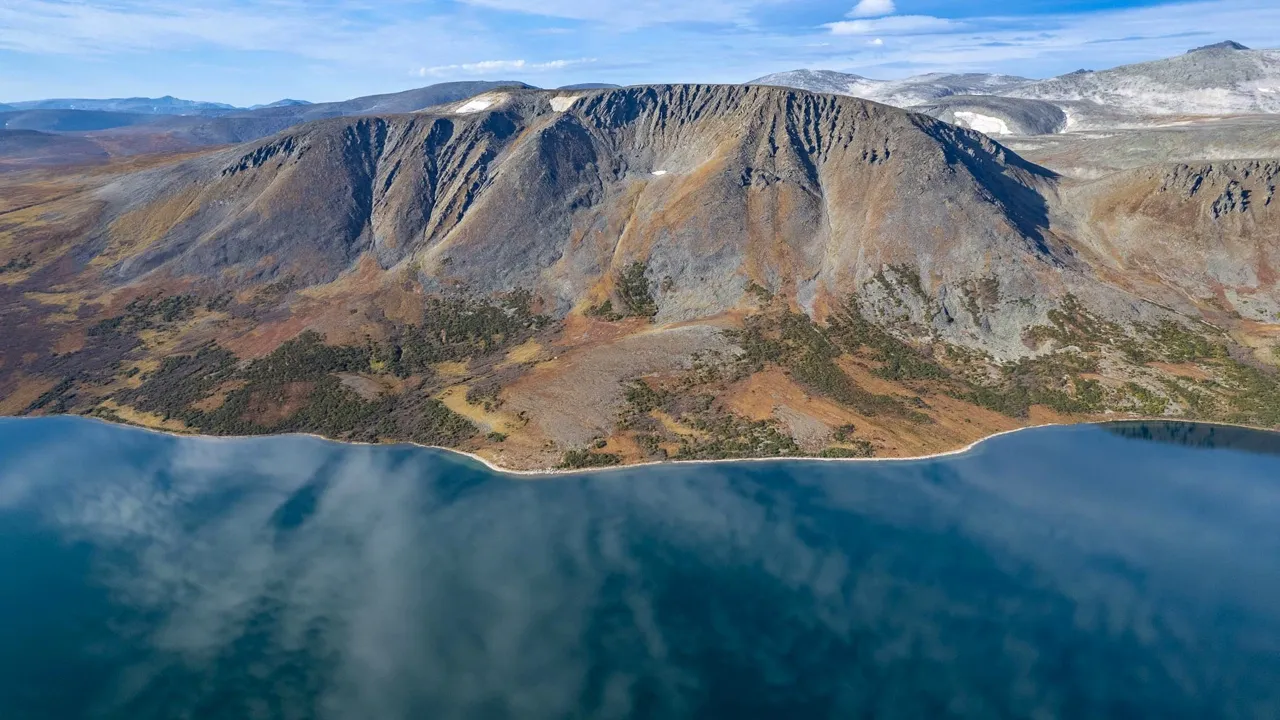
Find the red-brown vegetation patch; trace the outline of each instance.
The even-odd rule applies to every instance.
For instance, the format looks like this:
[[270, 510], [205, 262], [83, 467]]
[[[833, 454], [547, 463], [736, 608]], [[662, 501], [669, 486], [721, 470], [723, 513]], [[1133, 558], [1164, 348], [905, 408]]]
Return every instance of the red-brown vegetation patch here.
[[226, 340], [222, 344], [242, 359], [256, 359], [268, 355], [284, 342], [299, 335], [310, 326], [310, 318], [291, 316], [281, 321], [259, 325], [249, 332]]
[[277, 390], [270, 392], [257, 392], [250, 398], [242, 419], [266, 426], [270, 426], [285, 420], [306, 405], [308, 399], [315, 387], [315, 383], [308, 381], [296, 381], [282, 384]]
[[204, 412], [210, 412], [216, 410], [222, 406], [225, 402], [229, 393], [245, 386], [246, 382], [243, 380], [233, 380], [224, 383], [217, 387], [213, 393], [207, 397], [196, 402], [191, 405], [193, 409]]
[[1210, 379], [1211, 375], [1203, 368], [1193, 363], [1148, 362], [1148, 366], [1162, 371], [1175, 376], [1197, 380], [1205, 380]]
[[0, 385], [0, 415], [12, 415], [20, 413], [43, 394], [57, 385], [58, 381], [54, 379], [41, 377], [28, 377], [20, 373], [16, 373]]

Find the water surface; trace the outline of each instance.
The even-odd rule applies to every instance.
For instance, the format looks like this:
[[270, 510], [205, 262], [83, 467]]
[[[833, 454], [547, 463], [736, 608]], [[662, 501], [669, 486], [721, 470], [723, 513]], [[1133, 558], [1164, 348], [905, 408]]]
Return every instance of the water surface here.
[[1280, 718], [1280, 443], [1276, 435], [1208, 426], [1163, 423], [1048, 428], [998, 437], [963, 455], [919, 461], [867, 463], [776, 462], [661, 466], [534, 480], [496, 474], [458, 455], [416, 448], [347, 446], [301, 437], [218, 440], [173, 437], [73, 418], [0, 420], [0, 714], [5, 720], [211, 718], [777, 718]]

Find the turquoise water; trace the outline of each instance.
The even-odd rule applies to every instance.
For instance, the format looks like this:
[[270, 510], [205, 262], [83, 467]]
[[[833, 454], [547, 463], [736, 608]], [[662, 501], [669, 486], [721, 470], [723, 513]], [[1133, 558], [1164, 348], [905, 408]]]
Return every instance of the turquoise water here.
[[454, 454], [406, 447], [352, 447], [299, 437], [216, 440], [171, 437], [74, 418], [0, 419], [0, 719], [337, 718], [389, 720], [404, 718], [1280, 718], [1280, 435], [1180, 424], [1048, 428], [999, 437], [964, 455], [910, 462], [852, 463], [784, 462], [665, 466], [532, 480], [499, 475]]

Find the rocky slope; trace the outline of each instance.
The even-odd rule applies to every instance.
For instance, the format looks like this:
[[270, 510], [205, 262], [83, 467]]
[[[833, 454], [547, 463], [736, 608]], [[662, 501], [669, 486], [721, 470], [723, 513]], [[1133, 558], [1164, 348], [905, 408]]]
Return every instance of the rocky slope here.
[[808, 453], [908, 455], [960, 446], [987, 433], [1032, 422], [1141, 414], [1209, 417], [1261, 425], [1280, 425], [1280, 387], [1272, 372], [1277, 290], [1273, 163], [1247, 161], [1145, 168], [1091, 182], [1066, 179], [1024, 160], [981, 133], [864, 100], [773, 87], [679, 85], [567, 91], [499, 89], [424, 112], [319, 120], [249, 144], [168, 162], [152, 159], [84, 175], [23, 175], [0, 195], [0, 332], [15, 340], [0, 348], [0, 412], [82, 412], [178, 430], [245, 433], [304, 430], [356, 440], [403, 439], [462, 447], [515, 467], [579, 466], [665, 457], [702, 458]]
[[1158, 164], [1111, 175], [1099, 181], [1066, 188], [1063, 193], [1070, 204], [1083, 209], [1082, 220], [1071, 234], [1106, 258], [1114, 278], [1135, 286], [1142, 282], [1138, 273], [1158, 277], [1165, 292], [1160, 301], [1189, 309], [1187, 299], [1196, 299], [1206, 313], [1225, 323], [1225, 313], [1268, 324], [1280, 319], [1280, 297], [1275, 290], [1280, 264], [1280, 199], [1275, 188], [1280, 181], [1280, 159]]

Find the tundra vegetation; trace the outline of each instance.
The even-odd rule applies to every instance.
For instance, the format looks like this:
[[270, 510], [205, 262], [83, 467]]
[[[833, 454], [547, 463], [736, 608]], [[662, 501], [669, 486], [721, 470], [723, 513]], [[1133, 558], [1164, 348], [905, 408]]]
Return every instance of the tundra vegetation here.
[[[828, 398], [855, 416], [927, 427], [936, 421], [933, 406], [942, 397], [964, 402], [1025, 422], [1037, 405], [1063, 416], [1167, 416], [1280, 426], [1280, 385], [1274, 372], [1233, 356], [1226, 339], [1209, 326], [1166, 321], [1125, 326], [1097, 317], [1072, 296], [1048, 314], [1049, 323], [1026, 329], [1025, 343], [1042, 351], [1015, 361], [999, 362], [981, 352], [931, 337], [926, 329], [874, 320], [854, 294], [819, 323], [792, 309], [758, 284], [748, 290], [757, 308], [724, 333], [737, 351], [701, 353], [685, 371], [625, 380], [615, 431], [634, 450], [605, 450], [604, 438], [591, 447], [561, 449], [560, 468], [602, 467], [640, 459], [694, 460], [812, 455], [833, 458], [875, 457], [880, 448], [852, 422], [832, 427], [825, 446], [803, 445], [779, 417], [746, 417], [729, 402], [732, 387], [760, 373], [779, 371], [814, 397]], [[442, 363], [462, 364], [468, 375], [467, 403], [489, 413], [502, 410], [504, 385], [521, 374], [521, 366], [499, 371], [497, 361], [510, 349], [535, 337], [555, 337], [558, 324], [533, 311], [530, 293], [517, 291], [487, 299], [459, 296], [427, 297], [420, 320], [359, 342], [336, 343], [307, 330], [260, 358], [244, 359], [212, 340], [145, 366], [148, 340], [198, 321], [247, 310], [228, 295], [154, 294], [137, 297], [87, 329], [85, 347], [50, 359], [61, 378], [27, 405], [24, 412], [88, 412], [111, 420], [146, 420], [212, 434], [303, 432], [359, 441], [410, 440], [424, 444], [471, 448], [507, 445], [511, 429], [487, 429], [447, 406], [439, 393], [453, 381], [435, 370]], [[658, 310], [641, 263], [621, 270], [606, 310], [589, 313], [607, 321], [616, 306], [628, 316], [651, 317]], [[914, 271], [893, 266], [884, 279], [900, 292], [925, 294]], [[856, 365], [894, 390], [870, 390], [848, 370]], [[378, 392], [361, 391], [352, 378], [371, 380]]]
[[[448, 408], [432, 391], [440, 386], [433, 367], [437, 362], [480, 362], [551, 328], [551, 319], [531, 312], [528, 292], [516, 291], [490, 301], [456, 297], [427, 299], [420, 323], [397, 328], [382, 340], [367, 337], [363, 343], [331, 344], [318, 332], [307, 330], [263, 357], [244, 362], [228, 349], [210, 341], [191, 351], [165, 356], [152, 371], [140, 372], [125, 359], [116, 360], [116, 375], [135, 381], [101, 399], [158, 417], [161, 422], [177, 421], [186, 428], [204, 433], [246, 435], [289, 432], [309, 432], [352, 441], [407, 440], [431, 445], [460, 446], [479, 435], [477, 425]], [[225, 297], [202, 303], [193, 295], [139, 298], [127, 304], [123, 312], [97, 323], [89, 330], [91, 344], [63, 359], [70, 374], [29, 406], [28, 410], [66, 411], [73, 408], [78, 386], [104, 384], [104, 379], [73, 371], [78, 361], [96, 354], [110, 338], [128, 337], [130, 349], [139, 346], [138, 333], [159, 330], [191, 319], [199, 307], [226, 308]], [[343, 382], [344, 375], [387, 379], [385, 392], [365, 398]], [[91, 411], [110, 420], [121, 418], [110, 406], [100, 405]], [[506, 438], [501, 433], [489, 433], [487, 439], [497, 443]]]

